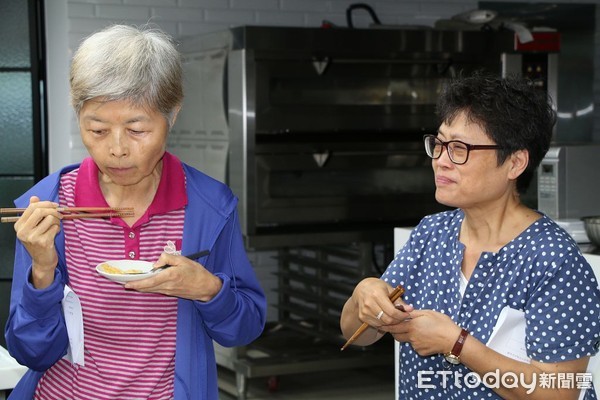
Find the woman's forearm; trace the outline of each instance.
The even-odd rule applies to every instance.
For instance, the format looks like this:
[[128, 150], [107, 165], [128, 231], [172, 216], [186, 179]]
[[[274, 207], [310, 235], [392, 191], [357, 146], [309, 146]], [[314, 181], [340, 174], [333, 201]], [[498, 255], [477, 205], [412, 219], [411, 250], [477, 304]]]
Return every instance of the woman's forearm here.
[[487, 385], [504, 399], [511, 400], [515, 399], [566, 400], [577, 400], [580, 391], [574, 381], [570, 388], [566, 385], [558, 385], [559, 374], [567, 374], [559, 376], [567, 376], [586, 372], [588, 357], [571, 361], [556, 363], [542, 363], [534, 361], [528, 364], [504, 356], [488, 347], [472, 336], [468, 336], [464, 344], [461, 356], [461, 362], [480, 377], [485, 378], [482, 383]]

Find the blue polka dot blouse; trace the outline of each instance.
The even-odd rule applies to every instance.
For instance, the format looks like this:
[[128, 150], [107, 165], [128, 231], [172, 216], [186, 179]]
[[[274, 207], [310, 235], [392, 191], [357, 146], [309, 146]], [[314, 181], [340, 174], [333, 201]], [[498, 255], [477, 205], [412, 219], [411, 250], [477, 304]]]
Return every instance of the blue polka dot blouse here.
[[[381, 278], [392, 286], [403, 285], [406, 291], [403, 299], [417, 309], [432, 309], [448, 315], [460, 326], [466, 329], [481, 342], [486, 343], [502, 309], [507, 306], [524, 312], [526, 323], [526, 347], [529, 358], [542, 362], [559, 362], [596, 354], [600, 341], [600, 292], [593, 271], [570, 236], [547, 216], [543, 216], [496, 253], [482, 253], [462, 297], [459, 290], [461, 267], [464, 245], [459, 242], [459, 230], [465, 214], [459, 209], [425, 217], [412, 232], [409, 240], [392, 261]], [[407, 343], [401, 343], [399, 399], [500, 399], [492, 389], [483, 384], [477, 385], [463, 379], [471, 371], [462, 365], [452, 366], [452, 376], [436, 373], [444, 370], [443, 355], [420, 357]], [[586, 391], [585, 400], [596, 399], [593, 389]]]

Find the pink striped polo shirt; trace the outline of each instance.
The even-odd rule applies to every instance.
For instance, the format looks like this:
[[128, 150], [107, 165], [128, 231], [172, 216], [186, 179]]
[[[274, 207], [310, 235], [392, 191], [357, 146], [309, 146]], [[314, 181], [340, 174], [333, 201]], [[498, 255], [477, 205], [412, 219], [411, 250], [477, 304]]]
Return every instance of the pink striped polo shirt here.
[[[109, 281], [95, 272], [95, 266], [103, 261], [118, 259], [136, 259], [155, 262], [168, 244], [173, 243], [180, 251], [184, 220], [184, 208], [187, 203], [185, 188], [185, 178], [180, 160], [165, 152], [161, 180], [152, 203], [144, 215], [131, 228], [120, 218], [64, 220], [65, 246], [69, 284], [82, 303], [84, 330], [85, 366], [73, 365], [63, 358], [43, 375], [38, 384], [34, 398], [39, 400], [142, 399], [173, 399], [177, 306], [177, 299], [159, 294], [142, 293], [124, 289], [123, 285]], [[89, 157], [75, 170], [61, 177], [59, 197], [61, 206], [108, 206], [101, 192], [98, 180], [98, 168]]]

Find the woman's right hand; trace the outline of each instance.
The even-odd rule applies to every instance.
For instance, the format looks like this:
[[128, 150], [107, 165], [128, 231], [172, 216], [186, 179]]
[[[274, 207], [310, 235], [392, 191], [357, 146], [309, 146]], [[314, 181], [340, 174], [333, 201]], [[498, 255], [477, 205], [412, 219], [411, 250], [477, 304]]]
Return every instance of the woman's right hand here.
[[18, 238], [24, 246], [32, 258], [32, 272], [31, 281], [34, 287], [42, 289], [48, 286], [53, 282], [54, 276], [54, 272], [58, 263], [58, 256], [54, 244], [54, 240], [60, 229], [61, 214], [57, 210], [58, 204], [47, 201], [40, 201], [38, 197], [32, 195], [29, 205], [15, 224], [14, 227]]
[[392, 303], [389, 298], [389, 296], [393, 289], [390, 285], [378, 278], [365, 278], [355, 288], [352, 295], [346, 302], [342, 311], [340, 323], [344, 337], [349, 338], [364, 321], [371, 326], [375, 335], [363, 334], [354, 343], [358, 345], [370, 345], [382, 336], [376, 332], [383, 327], [397, 324], [410, 317], [410, 313], [413, 309], [412, 305], [405, 304], [401, 298]]
[[[407, 314], [413, 310], [412, 306], [408, 305], [400, 298], [393, 303], [389, 300], [389, 296], [394, 288], [378, 278], [366, 278], [359, 283], [355, 288], [352, 297], [356, 303], [358, 308], [358, 317], [361, 321], [366, 322], [375, 327], [385, 325], [398, 323], [409, 317]], [[398, 311], [403, 309], [405, 312]]]

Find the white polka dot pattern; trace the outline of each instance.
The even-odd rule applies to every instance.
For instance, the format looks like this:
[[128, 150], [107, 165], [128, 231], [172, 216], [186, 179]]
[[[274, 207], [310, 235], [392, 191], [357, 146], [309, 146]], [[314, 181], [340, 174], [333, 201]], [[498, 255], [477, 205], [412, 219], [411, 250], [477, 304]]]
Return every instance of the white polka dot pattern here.
[[[483, 253], [470, 279], [463, 299], [459, 293], [460, 271], [464, 246], [457, 238], [464, 215], [461, 210], [453, 210], [425, 217], [413, 231], [408, 242], [397, 254], [381, 278], [393, 286], [401, 284], [406, 288], [404, 299], [418, 309], [432, 309], [448, 315], [459, 325], [465, 328], [481, 342], [486, 343], [501, 311], [506, 305], [525, 312], [526, 322], [526, 345], [529, 358], [543, 362], [557, 362], [571, 360], [596, 353], [600, 342], [600, 292], [593, 271], [570, 236], [546, 215], [535, 222], [497, 253]], [[442, 355], [421, 357], [407, 344], [401, 344], [401, 376], [399, 389], [400, 399], [500, 399], [495, 393], [484, 385], [471, 389], [462, 384], [462, 389], [452, 384], [442, 387], [442, 378], [436, 374], [427, 375], [435, 389], [418, 389], [418, 371], [443, 371]], [[452, 367], [464, 376], [470, 371], [462, 365]], [[593, 390], [587, 390], [585, 400], [597, 399]]]

